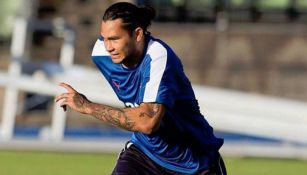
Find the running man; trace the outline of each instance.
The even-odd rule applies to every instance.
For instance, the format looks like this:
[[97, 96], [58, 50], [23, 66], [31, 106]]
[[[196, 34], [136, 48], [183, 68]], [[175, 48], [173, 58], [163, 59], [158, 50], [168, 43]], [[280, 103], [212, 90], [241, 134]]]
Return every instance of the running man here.
[[126, 108], [118, 108], [92, 102], [83, 95], [75, 90], [68, 84], [60, 83], [68, 91], [56, 97], [56, 102], [61, 101], [60, 105], [66, 109], [66, 106], [75, 111], [93, 116], [106, 123], [132, 132], [132, 136], [121, 153], [112, 174], [117, 175], [148, 175], [195, 174], [226, 175], [226, 170], [222, 159], [218, 151], [223, 144], [223, 139], [215, 138], [212, 128], [201, 113], [190, 82], [184, 73], [181, 62], [172, 49], [162, 41], [153, 37], [147, 30], [155, 16], [155, 10], [150, 7], [139, 7], [127, 2], [121, 2], [111, 5], [105, 12], [101, 24], [101, 35], [98, 39], [93, 49], [92, 56], [93, 61], [109, 83], [120, 100], [125, 104]]

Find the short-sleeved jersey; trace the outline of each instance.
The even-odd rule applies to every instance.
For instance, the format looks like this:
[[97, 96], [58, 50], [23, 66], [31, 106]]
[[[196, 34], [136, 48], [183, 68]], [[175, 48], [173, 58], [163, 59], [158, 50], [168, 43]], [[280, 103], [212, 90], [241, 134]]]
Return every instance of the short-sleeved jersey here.
[[190, 82], [185, 74], [180, 60], [168, 45], [160, 40], [156, 39], [151, 36], [147, 36], [143, 57], [136, 67], [129, 69], [125, 68], [122, 64], [116, 64], [112, 62], [110, 55], [105, 48], [102, 36], [97, 40], [92, 53], [92, 59], [111, 86], [119, 99], [124, 103], [126, 107], [136, 107], [143, 103], [150, 102], [162, 104], [166, 106], [166, 111], [163, 117], [158, 130], [152, 134], [146, 134], [139, 132], [132, 132], [131, 141], [150, 158], [155, 162], [161, 166], [171, 170], [187, 174], [192, 174], [201, 169], [208, 168], [209, 155], [213, 152], [217, 152], [223, 143], [223, 139], [216, 138], [213, 133], [213, 130], [201, 113]]

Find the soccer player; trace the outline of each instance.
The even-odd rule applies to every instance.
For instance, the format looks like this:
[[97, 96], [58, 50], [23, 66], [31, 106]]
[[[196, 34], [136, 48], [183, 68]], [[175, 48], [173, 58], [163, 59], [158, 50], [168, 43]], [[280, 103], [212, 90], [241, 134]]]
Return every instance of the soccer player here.
[[127, 2], [120, 2], [112, 5], [106, 10], [101, 23], [101, 35], [98, 39], [93, 49], [92, 56], [93, 61], [109, 83], [120, 100], [125, 104], [126, 108], [122, 109], [92, 102], [69, 85], [64, 83], [60, 84], [69, 92], [57, 96], [55, 100], [61, 101], [61, 106], [66, 109], [66, 105], [77, 112], [91, 115], [104, 122], [132, 132], [132, 137], [120, 154], [116, 165], [112, 173], [116, 175], [145, 175], [190, 174], [208, 174], [225, 175], [226, 171], [223, 161], [218, 151], [223, 143], [223, 139], [216, 138], [211, 127], [200, 112], [199, 107], [190, 83], [183, 70], [181, 62], [172, 49], [162, 41], [153, 37], [147, 30], [155, 16], [155, 10], [150, 7], [139, 7]]

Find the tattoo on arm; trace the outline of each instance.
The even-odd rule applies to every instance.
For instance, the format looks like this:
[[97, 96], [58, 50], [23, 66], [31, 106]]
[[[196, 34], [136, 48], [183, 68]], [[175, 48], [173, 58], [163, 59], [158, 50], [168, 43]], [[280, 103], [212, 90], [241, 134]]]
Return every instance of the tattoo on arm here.
[[133, 131], [133, 130], [135, 126], [135, 122], [128, 118], [128, 117], [123, 110], [110, 107], [107, 106], [95, 105], [91, 114], [92, 115], [98, 119], [109, 123], [115, 126], [122, 128], [126, 130]]
[[[131, 116], [128, 116], [124, 110], [107, 106], [105, 105], [93, 104], [93, 106], [91, 106], [91, 111], [90, 115], [91, 115], [98, 119], [108, 123], [114, 126], [130, 131], [134, 131], [137, 129], [136, 122], [137, 119], [131, 119]], [[155, 120], [156, 121], [160, 118], [156, 117], [163, 111], [162, 108], [161, 104], [149, 104], [147, 112], [141, 111], [138, 115], [138, 117], [147, 119], [146, 118]]]
[[73, 97], [74, 105], [75, 103], [76, 107], [81, 108], [87, 107], [83, 105], [86, 105], [86, 102], [87, 98], [82, 94], [78, 93], [74, 95]]

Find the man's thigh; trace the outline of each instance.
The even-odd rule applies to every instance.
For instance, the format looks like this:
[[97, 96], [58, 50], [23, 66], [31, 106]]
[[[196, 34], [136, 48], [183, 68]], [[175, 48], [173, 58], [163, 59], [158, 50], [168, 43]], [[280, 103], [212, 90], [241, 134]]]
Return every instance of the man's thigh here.
[[150, 159], [143, 153], [137, 148], [132, 144], [130, 146], [128, 142], [128, 147], [127, 145], [120, 154], [115, 167], [112, 173], [112, 175], [136, 175], [155, 174], [163, 174], [162, 168]]
[[[116, 165], [112, 173], [112, 175], [182, 175], [184, 174], [180, 173], [165, 169], [154, 162], [149, 158], [135, 146], [132, 144], [128, 142], [123, 150], [120, 154]], [[218, 160], [217, 158], [210, 167], [210, 170], [204, 170], [197, 173], [195, 174], [200, 175], [226, 175], [226, 171], [224, 163], [222, 158], [219, 154], [218, 156]]]
[[197, 175], [227, 175], [227, 173], [225, 165], [223, 160], [221, 156], [220, 157], [219, 153], [217, 159], [213, 159], [214, 161], [210, 166], [209, 170], [203, 170], [197, 173]]

